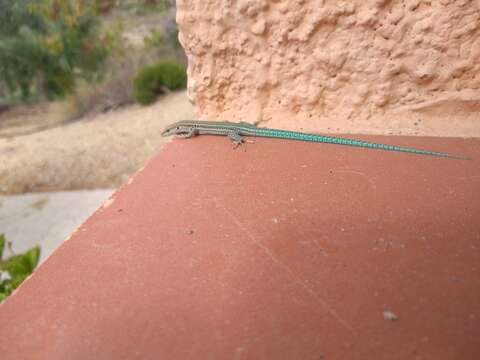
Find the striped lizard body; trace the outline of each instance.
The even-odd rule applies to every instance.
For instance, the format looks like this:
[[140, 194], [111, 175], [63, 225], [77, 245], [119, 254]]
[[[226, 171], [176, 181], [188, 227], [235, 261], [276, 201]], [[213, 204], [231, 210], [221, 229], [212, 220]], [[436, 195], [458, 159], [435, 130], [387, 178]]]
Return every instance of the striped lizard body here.
[[459, 156], [446, 153], [399, 146], [376, 143], [359, 140], [291, 131], [285, 130], [266, 128], [260, 128], [245, 122], [236, 123], [232, 122], [203, 121], [191, 120], [184, 120], [167, 126], [162, 133], [163, 136], [176, 135], [181, 137], [188, 138], [199, 135], [217, 135], [228, 136], [234, 143], [237, 146], [245, 142], [244, 137], [262, 137], [313, 142], [332, 144], [344, 145], [356, 147], [408, 153], [455, 159], [470, 160], [470, 158], [465, 156]]

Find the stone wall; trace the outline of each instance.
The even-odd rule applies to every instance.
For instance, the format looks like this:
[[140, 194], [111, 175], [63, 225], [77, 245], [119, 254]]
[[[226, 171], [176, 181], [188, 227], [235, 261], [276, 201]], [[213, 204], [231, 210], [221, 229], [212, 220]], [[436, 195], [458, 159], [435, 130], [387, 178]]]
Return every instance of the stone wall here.
[[205, 119], [224, 119], [257, 122], [263, 125], [314, 130], [361, 128], [362, 122], [368, 125], [363, 132], [384, 132], [390, 128], [393, 132], [435, 134], [435, 126], [446, 122], [451, 135], [457, 135], [459, 124], [463, 126], [460, 136], [479, 129], [476, 118], [480, 108], [480, 0], [363, 0], [340, 1], [330, 0], [177, 0], [177, 15], [181, 40], [189, 59], [189, 95], [196, 107], [198, 117]]

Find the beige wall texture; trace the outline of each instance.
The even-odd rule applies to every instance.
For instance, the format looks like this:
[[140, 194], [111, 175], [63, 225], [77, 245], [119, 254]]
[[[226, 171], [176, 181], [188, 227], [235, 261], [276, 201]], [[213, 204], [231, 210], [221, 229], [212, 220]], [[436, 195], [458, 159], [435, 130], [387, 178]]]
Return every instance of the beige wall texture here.
[[194, 104], [199, 118], [256, 122], [263, 126], [320, 131], [468, 136], [480, 136], [479, 112], [480, 108], [480, 0], [353, 0], [349, 1], [323, 0], [177, 0], [177, 19], [180, 30], [180, 39], [189, 59], [189, 97]]

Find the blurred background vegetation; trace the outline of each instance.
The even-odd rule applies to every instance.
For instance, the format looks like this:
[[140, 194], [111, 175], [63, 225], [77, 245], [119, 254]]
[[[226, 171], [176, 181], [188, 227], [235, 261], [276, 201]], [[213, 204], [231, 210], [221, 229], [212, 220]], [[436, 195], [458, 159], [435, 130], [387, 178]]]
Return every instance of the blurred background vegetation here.
[[[175, 20], [175, 0], [0, 0], [0, 194], [106, 188], [102, 193], [105, 199], [111, 191], [138, 170], [161, 143], [161, 130], [167, 121], [173, 121], [168, 114], [190, 113], [186, 96], [180, 93], [172, 100], [147, 109], [129, 105], [136, 102], [142, 105], [152, 104], [160, 94], [185, 87], [187, 80], [185, 69], [186, 57], [178, 41], [178, 33]], [[0, 198], [0, 304], [36, 268], [40, 257], [40, 248], [30, 243], [46, 244], [44, 257], [63, 241], [65, 228], [68, 234], [91, 214], [90, 203], [104, 201], [95, 193], [76, 195], [75, 211], [67, 212], [62, 207], [62, 194], [52, 197], [45, 196], [27, 205], [28, 200]], [[7, 242], [1, 232], [7, 232], [11, 243]], [[47, 220], [55, 217], [55, 225]], [[118, 110], [113, 114], [101, 114]], [[47, 209], [42, 208], [51, 203]]]
[[29, 104], [57, 100], [66, 100], [69, 104], [66, 116], [69, 120], [78, 118], [90, 113], [104, 112], [134, 102], [136, 98], [141, 104], [150, 104], [161, 92], [186, 87], [185, 67], [186, 59], [178, 40], [175, 19], [175, 0], [13, 0], [0, 0], [0, 112], [19, 104]]

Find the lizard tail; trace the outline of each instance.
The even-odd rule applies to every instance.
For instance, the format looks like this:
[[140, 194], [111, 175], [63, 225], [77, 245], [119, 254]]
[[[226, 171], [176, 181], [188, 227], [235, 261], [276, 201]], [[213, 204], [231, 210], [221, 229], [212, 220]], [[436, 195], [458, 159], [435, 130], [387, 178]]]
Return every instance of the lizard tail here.
[[358, 140], [313, 134], [309, 134], [292, 131], [267, 129], [266, 128], [259, 130], [260, 134], [255, 134], [258, 136], [263, 136], [283, 138], [294, 140], [307, 141], [342, 145], [388, 151], [401, 152], [447, 158], [461, 160], [472, 160], [472, 158], [467, 156], [448, 154], [450, 153], [432, 151], [406, 147], [376, 143]]

